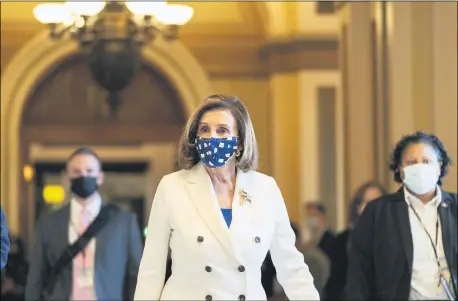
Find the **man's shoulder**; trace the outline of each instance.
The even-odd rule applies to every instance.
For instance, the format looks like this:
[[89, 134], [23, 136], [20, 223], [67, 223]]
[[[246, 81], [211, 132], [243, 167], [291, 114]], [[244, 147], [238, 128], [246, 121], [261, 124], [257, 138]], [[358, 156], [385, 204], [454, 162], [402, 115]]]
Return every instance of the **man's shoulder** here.
[[1, 218], [0, 216], [1, 221], [0, 221], [2, 224], [2, 230], [3, 228], [3, 224], [6, 224], [6, 216], [4, 212], [2, 207], [0, 205], [0, 212]]
[[454, 202], [452, 203], [457, 204], [458, 200], [457, 201], [458, 197], [457, 193], [447, 191], [443, 190], [442, 191], [442, 199], [445, 201]]
[[57, 220], [66, 216], [66, 215], [69, 216], [70, 208], [70, 206], [71, 205], [67, 204], [58, 209], [47, 211], [40, 215], [38, 219], [37, 223], [43, 226], [43, 225], [51, 223], [53, 223]]
[[113, 214], [114, 212], [115, 216], [117, 219], [128, 220], [135, 216], [136, 215], [132, 212], [128, 210], [121, 208], [119, 205], [115, 204], [109, 204], [109, 206], [112, 206]]
[[132, 223], [137, 221], [137, 216], [134, 212], [121, 208], [118, 206], [113, 204], [114, 208], [116, 208], [116, 212], [114, 218], [113, 216], [113, 221], [118, 225], [122, 224], [122, 225], [126, 227], [131, 227], [129, 226], [133, 224]]

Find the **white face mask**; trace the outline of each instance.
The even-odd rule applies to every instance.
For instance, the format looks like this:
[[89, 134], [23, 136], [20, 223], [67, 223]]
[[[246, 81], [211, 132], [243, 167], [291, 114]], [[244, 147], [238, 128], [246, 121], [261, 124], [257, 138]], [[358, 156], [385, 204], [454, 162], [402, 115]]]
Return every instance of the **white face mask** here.
[[421, 195], [433, 190], [436, 186], [439, 178], [438, 169], [437, 165], [433, 164], [426, 164], [421, 163], [417, 164], [404, 167], [403, 170], [404, 175], [403, 182], [406, 187], [417, 195]]
[[317, 231], [318, 227], [318, 219], [315, 217], [305, 218], [305, 224], [307, 227], [309, 231], [313, 232]]

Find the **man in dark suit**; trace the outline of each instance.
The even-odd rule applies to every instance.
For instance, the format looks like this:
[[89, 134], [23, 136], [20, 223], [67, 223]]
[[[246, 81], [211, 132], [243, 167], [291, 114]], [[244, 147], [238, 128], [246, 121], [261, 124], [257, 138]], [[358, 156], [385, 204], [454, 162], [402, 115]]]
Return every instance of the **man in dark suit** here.
[[391, 167], [396, 181], [403, 184], [398, 192], [380, 198], [368, 204], [363, 212], [360, 220], [351, 235], [349, 253], [349, 268], [347, 280], [347, 300], [456, 300], [457, 284], [457, 262], [458, 258], [457, 243], [457, 194], [441, 190], [441, 184], [450, 164], [450, 158], [440, 140], [436, 136], [420, 132], [401, 138], [394, 151]]
[[[142, 253], [142, 245], [136, 216], [129, 212], [119, 211], [97, 235], [88, 243], [87, 247], [74, 258], [72, 263], [62, 269], [53, 286], [50, 299], [55, 300], [132, 300], [135, 288], [139, 264]], [[103, 204], [97, 188], [103, 183], [103, 176], [100, 159], [90, 148], [80, 148], [71, 155], [67, 163], [67, 174], [70, 182], [72, 197], [70, 204], [65, 206], [61, 209], [41, 217], [37, 223], [36, 234], [36, 241], [31, 260], [26, 289], [26, 300], [39, 300], [43, 292], [46, 279], [49, 275], [50, 270], [66, 247], [76, 241], [98, 214]]]
[[8, 234], [8, 229], [7, 224], [6, 217], [2, 208], [3, 207], [0, 207], [0, 211], [1, 217], [0, 215], [1, 223], [1, 260], [0, 264], [2, 269], [5, 267], [7, 262], [10, 245]]

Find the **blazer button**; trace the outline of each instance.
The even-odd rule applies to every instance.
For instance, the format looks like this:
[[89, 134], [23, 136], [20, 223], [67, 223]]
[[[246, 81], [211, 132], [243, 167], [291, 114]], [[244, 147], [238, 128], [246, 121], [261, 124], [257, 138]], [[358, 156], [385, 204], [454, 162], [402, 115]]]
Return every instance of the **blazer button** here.
[[238, 268], [239, 273], [240, 272], [244, 272], [245, 271], [245, 267], [242, 265], [241, 264]]
[[206, 301], [212, 301], [212, 296], [211, 295], [207, 295], [205, 298]]
[[197, 239], [198, 242], [200, 243], [204, 241], [204, 238], [202, 236], [198, 236]]
[[206, 266], [205, 269], [207, 272], [211, 272], [212, 270], [212, 268], [210, 266]]
[[261, 241], [260, 237], [256, 236], [255, 239], [256, 244], [257, 243], [260, 243]]
[[240, 301], [245, 301], [246, 299], [245, 295], [240, 295], [238, 299]]

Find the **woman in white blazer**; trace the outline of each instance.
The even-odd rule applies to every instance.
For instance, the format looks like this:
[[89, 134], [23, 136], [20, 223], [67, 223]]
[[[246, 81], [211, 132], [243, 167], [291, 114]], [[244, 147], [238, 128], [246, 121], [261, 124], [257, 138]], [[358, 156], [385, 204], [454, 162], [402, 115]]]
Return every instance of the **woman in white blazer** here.
[[[295, 235], [291, 227], [285, 204], [274, 178], [255, 172], [258, 162], [257, 145], [251, 120], [245, 106], [238, 98], [220, 95], [208, 96], [190, 119], [180, 141], [179, 162], [184, 169], [164, 177], [157, 188], [150, 215], [145, 247], [139, 270], [135, 300], [267, 300], [261, 281], [261, 266], [269, 249], [277, 272], [277, 277], [289, 300], [319, 300], [319, 295], [314, 286], [312, 277], [302, 255], [295, 247]], [[172, 275], [164, 286], [166, 263], [169, 246], [172, 252]]]

